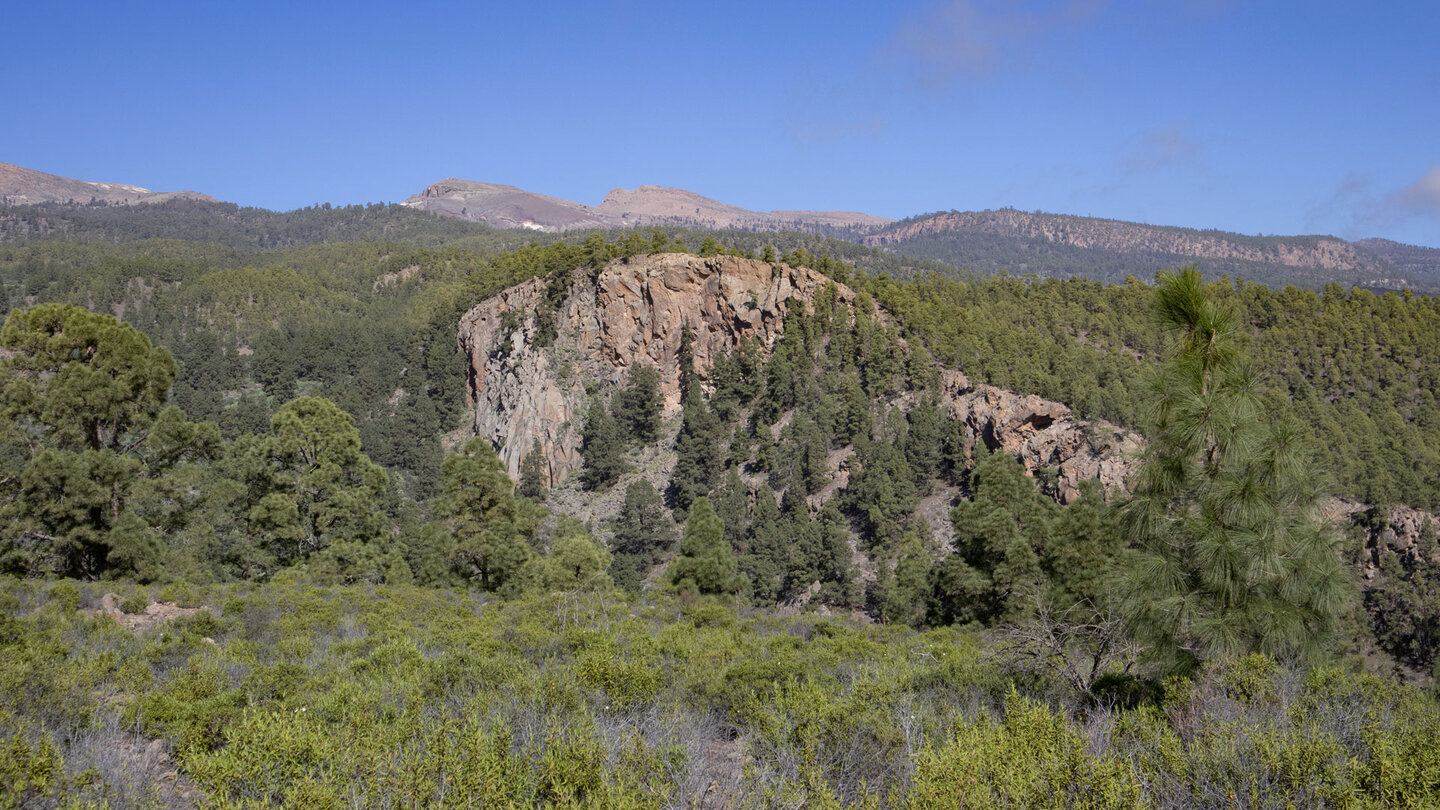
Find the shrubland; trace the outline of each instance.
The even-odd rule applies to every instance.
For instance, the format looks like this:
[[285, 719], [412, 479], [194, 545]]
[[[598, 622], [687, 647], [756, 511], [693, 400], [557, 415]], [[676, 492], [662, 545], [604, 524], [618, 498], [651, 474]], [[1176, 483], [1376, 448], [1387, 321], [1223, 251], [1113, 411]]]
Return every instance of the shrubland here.
[[[1440, 780], [1440, 704], [1417, 687], [1331, 665], [1300, 669], [1258, 654], [1211, 663], [1191, 676], [1158, 682], [1143, 700], [1122, 688], [1079, 694], [1055, 678], [999, 655], [979, 630], [947, 627], [923, 631], [807, 614], [783, 616], [657, 592], [639, 599], [605, 591], [561, 591], [501, 600], [470, 590], [380, 586], [305, 587], [292, 584], [174, 585], [155, 595], [207, 610], [133, 633], [92, 611], [108, 584], [5, 581], [4, 655], [0, 657], [0, 732], [9, 806], [173, 807], [182, 790], [214, 807], [535, 806], [571, 807], [796, 806], [955, 807], [1432, 807]], [[139, 740], [161, 739], [169, 759], [156, 764], [121, 756]]]

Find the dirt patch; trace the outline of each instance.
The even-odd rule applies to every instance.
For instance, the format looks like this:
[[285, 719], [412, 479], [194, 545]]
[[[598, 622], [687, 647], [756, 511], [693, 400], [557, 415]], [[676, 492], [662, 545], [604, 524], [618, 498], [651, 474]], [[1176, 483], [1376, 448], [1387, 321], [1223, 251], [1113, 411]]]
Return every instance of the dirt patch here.
[[147, 629], [161, 623], [207, 611], [207, 608], [183, 608], [172, 602], [152, 602], [147, 605], [144, 612], [139, 614], [129, 614], [120, 609], [122, 598], [113, 593], [107, 593], [102, 597], [100, 609], [85, 612], [90, 615], [103, 615], [108, 616], [125, 628], [135, 632]]

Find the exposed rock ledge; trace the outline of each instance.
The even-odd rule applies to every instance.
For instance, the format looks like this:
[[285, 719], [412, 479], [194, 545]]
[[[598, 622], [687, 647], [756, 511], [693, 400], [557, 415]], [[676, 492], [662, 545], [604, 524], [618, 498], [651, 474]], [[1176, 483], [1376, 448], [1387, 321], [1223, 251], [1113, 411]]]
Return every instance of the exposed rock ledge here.
[[1090, 421], [1077, 419], [1066, 405], [1033, 395], [1024, 396], [987, 385], [971, 386], [965, 376], [957, 371], [942, 370], [942, 386], [950, 415], [966, 425], [971, 453], [980, 443], [992, 451], [1001, 451], [1017, 457], [1031, 475], [1046, 479], [1045, 472], [1054, 473], [1054, 480], [1044, 480], [1048, 493], [1064, 504], [1078, 496], [1080, 481], [1097, 478], [1109, 496], [1125, 491], [1128, 477], [1145, 446], [1142, 436], [1100, 420]]
[[[545, 291], [544, 279], [533, 279], [486, 299], [461, 317], [458, 343], [469, 359], [468, 405], [472, 408], [474, 433], [493, 442], [512, 477], [536, 438], [546, 456], [551, 484], [558, 484], [579, 466], [580, 422], [588, 405], [586, 382], [620, 383], [631, 364], [642, 363], [658, 369], [667, 415], [679, 410], [678, 350], [683, 327], [688, 324], [694, 333], [693, 353], [699, 370], [751, 337], [766, 354], [781, 334], [786, 311], [797, 302], [810, 303], [832, 281], [812, 270], [727, 256], [704, 258], [688, 254], [664, 254], [610, 262], [595, 278], [576, 279], [556, 316], [558, 337], [552, 347], [535, 348], [536, 315]], [[852, 306], [855, 293], [837, 285], [838, 302]]]

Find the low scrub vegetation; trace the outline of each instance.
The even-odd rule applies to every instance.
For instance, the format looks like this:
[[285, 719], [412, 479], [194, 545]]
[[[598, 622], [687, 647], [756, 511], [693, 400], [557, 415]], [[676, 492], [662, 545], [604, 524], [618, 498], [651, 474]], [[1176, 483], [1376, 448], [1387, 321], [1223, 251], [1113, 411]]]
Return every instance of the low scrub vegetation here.
[[1220, 661], [1189, 678], [1077, 692], [1061, 678], [1010, 664], [977, 630], [864, 625], [833, 617], [752, 615], [706, 599], [560, 593], [503, 601], [471, 592], [380, 586], [297, 587], [280, 584], [171, 587], [156, 596], [204, 606], [203, 612], [132, 632], [97, 610], [106, 585], [66, 582], [52, 586], [6, 578], [0, 662], [0, 804], [13, 807], [164, 807], [193, 801], [212, 807], [1006, 807], [1416, 807], [1433, 805], [1440, 789], [1440, 703], [1422, 689], [1332, 666], [1300, 671], [1260, 655]]

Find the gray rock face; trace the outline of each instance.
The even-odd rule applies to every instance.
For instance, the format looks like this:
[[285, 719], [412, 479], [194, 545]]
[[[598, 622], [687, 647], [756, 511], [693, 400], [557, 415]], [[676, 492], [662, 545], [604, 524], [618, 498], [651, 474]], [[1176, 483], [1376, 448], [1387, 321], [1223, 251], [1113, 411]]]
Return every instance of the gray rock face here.
[[1380, 560], [1387, 555], [1396, 555], [1408, 565], [1440, 565], [1440, 553], [1432, 553], [1428, 556], [1421, 540], [1428, 523], [1433, 529], [1440, 528], [1440, 519], [1436, 515], [1403, 505], [1377, 508], [1358, 501], [1337, 497], [1326, 497], [1321, 504], [1322, 513], [1333, 523], [1358, 535], [1362, 545], [1360, 552], [1360, 567], [1362, 576], [1368, 581], [1374, 579], [1379, 572]]
[[[810, 303], [831, 281], [815, 271], [726, 256], [704, 258], [687, 254], [665, 254], [611, 262], [593, 279], [575, 280], [556, 318], [558, 337], [551, 347], [536, 348], [537, 312], [545, 291], [545, 281], [535, 278], [486, 299], [461, 317], [458, 339], [470, 362], [469, 400], [475, 433], [495, 443], [510, 475], [516, 476], [522, 459], [537, 438], [547, 459], [551, 486], [558, 484], [579, 466], [580, 421], [589, 405], [586, 383], [620, 384], [631, 364], [640, 363], [657, 368], [667, 415], [677, 412], [680, 404], [678, 354], [682, 329], [688, 324], [694, 333], [693, 354], [702, 378], [714, 359], [737, 348], [745, 339], [753, 339], [765, 355], [780, 336], [786, 311], [797, 302]], [[837, 301], [852, 306], [854, 292], [837, 284]]]

